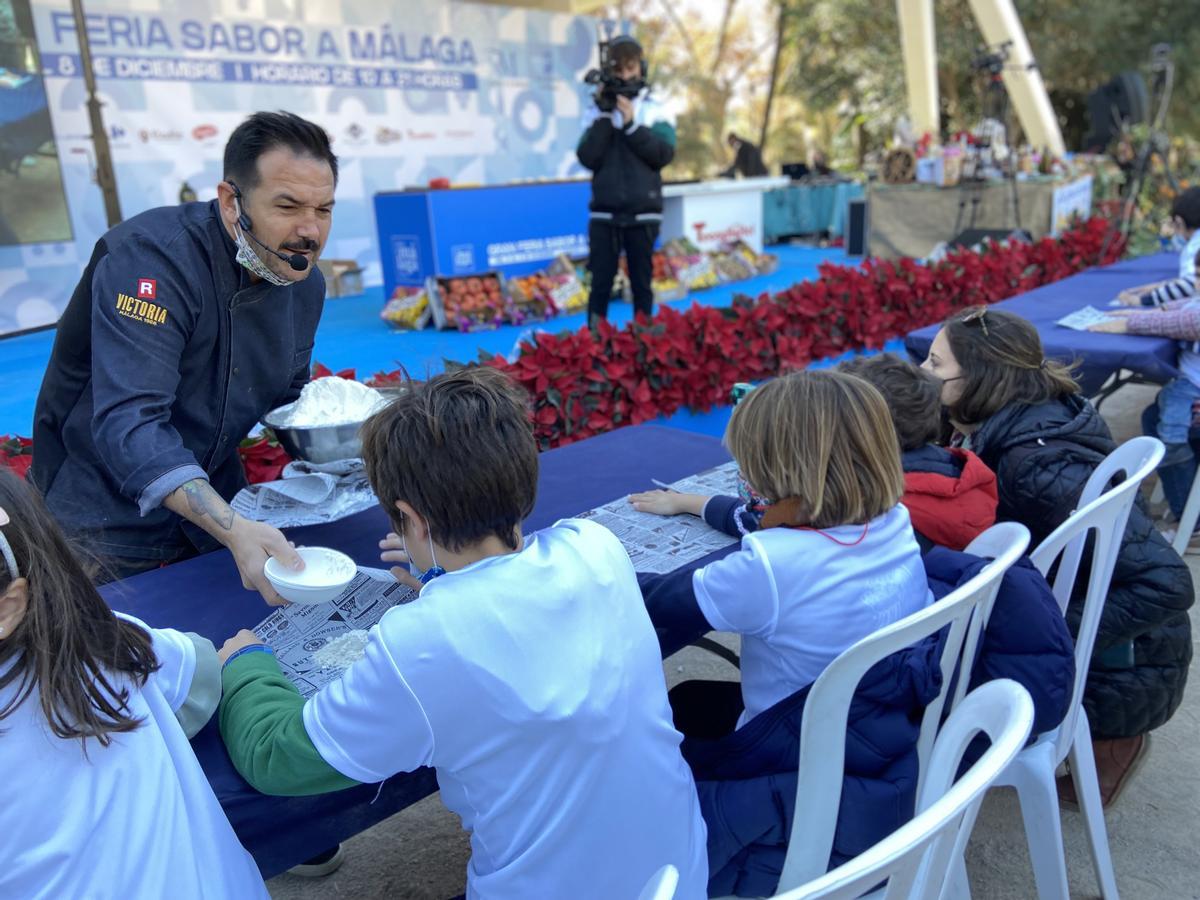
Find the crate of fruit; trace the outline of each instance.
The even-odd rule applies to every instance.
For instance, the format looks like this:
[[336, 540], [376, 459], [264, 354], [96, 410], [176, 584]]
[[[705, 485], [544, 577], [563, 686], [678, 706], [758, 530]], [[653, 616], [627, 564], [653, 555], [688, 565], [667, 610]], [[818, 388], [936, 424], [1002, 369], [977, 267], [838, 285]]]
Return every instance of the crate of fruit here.
[[417, 330], [426, 327], [432, 318], [433, 312], [430, 297], [431, 289], [427, 281], [424, 287], [406, 286], [397, 286], [380, 313], [382, 319], [395, 329], [404, 330]]
[[505, 288], [509, 298], [508, 320], [516, 324], [543, 321], [555, 315], [558, 310], [552, 294], [556, 283], [553, 277], [545, 273], [535, 273], [530, 275], [513, 277], [505, 280]]
[[756, 274], [770, 274], [778, 269], [778, 257], [774, 254], [756, 252], [749, 244], [742, 240], [738, 240], [722, 247], [725, 251], [739, 256], [747, 261], [754, 269]]
[[722, 251], [718, 251], [711, 256], [712, 263], [717, 275], [721, 282], [726, 283], [741, 281], [752, 277], [757, 274], [757, 270], [752, 263], [740, 254]]
[[463, 331], [473, 331], [494, 328], [503, 321], [508, 304], [499, 275], [494, 273], [488, 273], [480, 276], [456, 277], [438, 277], [435, 281], [431, 299], [435, 327], [442, 329], [457, 329]]

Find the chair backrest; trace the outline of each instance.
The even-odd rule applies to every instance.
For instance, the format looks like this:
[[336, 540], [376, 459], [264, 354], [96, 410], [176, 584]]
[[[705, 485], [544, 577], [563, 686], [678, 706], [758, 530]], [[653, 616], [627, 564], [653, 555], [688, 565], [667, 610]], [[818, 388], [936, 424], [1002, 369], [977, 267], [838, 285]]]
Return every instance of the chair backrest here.
[[[1061, 610], [1065, 613], [1074, 588], [1085, 544], [1090, 532], [1095, 535], [1087, 587], [1081, 619], [1075, 641], [1076, 670], [1070, 706], [1059, 731], [1056, 749], [1059, 759], [1064, 757], [1073, 738], [1098, 627], [1125, 529], [1141, 483], [1157, 466], [1164, 453], [1163, 443], [1156, 438], [1143, 436], [1134, 438], [1117, 448], [1097, 466], [1081, 493], [1078, 508], [1030, 554], [1031, 561], [1049, 580]], [[1113, 488], [1106, 489], [1113, 478], [1123, 472], [1126, 478]], [[1049, 574], [1057, 560], [1058, 566], [1051, 580]]]
[[[792, 830], [778, 890], [786, 890], [822, 875], [828, 868], [840, 805], [844, 772], [846, 736], [850, 702], [864, 674], [879, 661], [951, 625], [951, 640], [961, 647], [971, 616], [980, 600], [994, 592], [1005, 570], [1023, 554], [1028, 541], [1027, 531], [1024, 541], [1015, 543], [990, 565], [941, 600], [862, 639], [839, 655], [814, 682], [804, 709], [800, 733], [797, 795]], [[940, 696], [926, 708], [923, 722], [938, 722], [950, 676], [946, 671]]]
[[639, 895], [638, 900], [673, 900], [679, 880], [679, 873], [675, 865], [667, 864], [654, 873]]
[[[966, 696], [941, 729], [931, 755], [931, 769], [918, 802], [918, 815], [909, 823], [846, 864], [790, 892], [777, 895], [777, 900], [844, 900], [858, 897], [885, 879], [884, 900], [917, 900], [940, 897], [954, 861], [966, 845], [985, 792], [1024, 746], [1032, 726], [1034, 710], [1028, 691], [1012, 680], [1002, 679], [988, 682]], [[986, 733], [992, 743], [976, 763], [954, 783], [954, 779], [968, 745], [981, 732]]]
[[[971, 671], [980, 639], [992, 612], [1004, 574], [1027, 550], [1031, 537], [1027, 528], [1019, 523], [1006, 522], [994, 525], [976, 537], [963, 552], [991, 560], [981, 572], [996, 566], [999, 570], [998, 576], [980, 586], [974, 609], [968, 615], [950, 624], [939, 662], [944, 681], [941, 693], [927, 708], [922, 724], [918, 747], [921, 766], [918, 785], [923, 783], [933, 745], [941, 724], [943, 714], [953, 710], [963, 698], [969, 688]], [[953, 694], [949, 689], [951, 680], [956, 672]]]

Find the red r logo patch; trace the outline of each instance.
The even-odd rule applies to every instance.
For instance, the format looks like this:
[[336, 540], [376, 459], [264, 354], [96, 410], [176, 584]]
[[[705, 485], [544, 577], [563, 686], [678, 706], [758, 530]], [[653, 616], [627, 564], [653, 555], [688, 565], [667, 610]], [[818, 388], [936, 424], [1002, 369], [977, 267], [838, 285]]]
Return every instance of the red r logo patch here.
[[143, 300], [152, 300], [156, 299], [156, 279], [144, 278], [139, 278], [137, 285], [137, 298]]

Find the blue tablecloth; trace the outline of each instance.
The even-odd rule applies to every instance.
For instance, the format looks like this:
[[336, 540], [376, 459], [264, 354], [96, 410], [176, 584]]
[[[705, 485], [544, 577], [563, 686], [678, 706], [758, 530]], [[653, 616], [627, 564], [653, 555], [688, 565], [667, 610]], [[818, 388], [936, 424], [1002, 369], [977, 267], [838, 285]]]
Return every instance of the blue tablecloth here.
[[864, 186], [853, 181], [813, 185], [797, 184], [763, 193], [764, 242], [773, 243], [786, 236], [826, 232], [835, 237], [844, 234], [847, 205], [850, 200], [863, 196]]
[[[268, 797], [253, 790], [235, 771], [221, 741], [214, 718], [191, 743], [236, 833], [268, 878], [373, 825], [438, 789], [432, 770], [424, 769], [390, 778], [380, 789], [376, 784], [309, 798]], [[650, 425], [626, 428], [542, 454], [538, 501], [525, 526], [533, 531], [630, 493], [653, 488], [652, 478], [670, 482], [729, 460], [727, 452], [715, 438], [663, 427]], [[197, 632], [219, 645], [241, 628], [252, 628], [270, 612], [260, 599], [242, 588], [239, 575], [227, 551], [220, 551], [104, 587], [101, 592], [114, 608], [137, 616], [150, 625]], [[341, 549], [362, 565], [378, 565], [378, 540], [390, 529], [383, 510], [376, 508], [332, 524], [292, 530], [288, 535], [298, 543]]]
[[[1119, 291], [1129, 287], [1176, 277], [1178, 273], [1178, 258], [1176, 254], [1163, 253], [1124, 261], [1104, 268], [1095, 268], [996, 304], [995, 308], [1007, 310], [1028, 319], [1037, 327], [1047, 358], [1079, 362], [1076, 376], [1085, 394], [1094, 395], [1109, 377], [1123, 369], [1149, 381], [1163, 383], [1177, 376], [1177, 341], [1165, 338], [1076, 331], [1056, 324], [1056, 320], [1089, 305], [1104, 311]], [[905, 337], [905, 346], [912, 359], [923, 361], [941, 325], [933, 325], [911, 333]]]

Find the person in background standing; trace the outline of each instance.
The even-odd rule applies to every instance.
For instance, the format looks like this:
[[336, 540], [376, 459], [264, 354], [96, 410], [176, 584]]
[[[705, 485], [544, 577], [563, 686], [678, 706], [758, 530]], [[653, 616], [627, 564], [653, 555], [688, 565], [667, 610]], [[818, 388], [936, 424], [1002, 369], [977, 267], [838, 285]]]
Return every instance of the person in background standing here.
[[673, 119], [645, 83], [646, 66], [641, 46], [632, 38], [622, 34], [609, 43], [609, 82], [596, 93], [597, 117], [584, 133], [576, 150], [579, 162], [593, 173], [589, 231], [591, 284], [589, 299], [589, 324], [593, 327], [606, 316], [621, 249], [625, 251], [635, 311], [650, 316], [653, 306], [652, 257], [662, 218], [662, 169], [674, 159], [675, 131]]
[[727, 137], [727, 143], [735, 153], [734, 162], [725, 170], [721, 173], [721, 177], [731, 178], [738, 174], [744, 177], [761, 177], [769, 174], [760, 150], [757, 146], [731, 131]]

